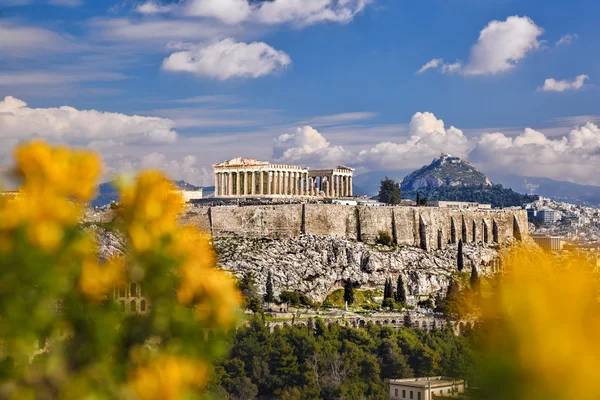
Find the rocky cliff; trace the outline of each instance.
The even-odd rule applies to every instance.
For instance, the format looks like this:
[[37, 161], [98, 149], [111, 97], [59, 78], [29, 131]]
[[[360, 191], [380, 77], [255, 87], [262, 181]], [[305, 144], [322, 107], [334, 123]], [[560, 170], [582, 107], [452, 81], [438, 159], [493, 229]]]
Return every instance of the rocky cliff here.
[[[382, 288], [387, 277], [395, 278], [402, 273], [409, 295], [430, 295], [446, 289], [450, 278], [456, 270], [457, 245], [453, 245], [441, 250], [428, 252], [414, 247], [406, 246], [393, 249], [383, 246], [372, 246], [359, 242], [326, 236], [304, 235], [297, 239], [273, 240], [257, 240], [238, 238], [215, 238], [215, 246], [219, 254], [219, 266], [241, 277], [247, 270], [255, 274], [260, 289], [264, 290], [267, 274], [271, 271], [275, 292], [290, 290], [303, 292], [315, 301], [323, 301], [330, 292], [343, 286], [343, 281], [349, 279], [364, 289]], [[491, 274], [496, 267], [497, 252], [494, 248], [475, 245], [464, 245], [465, 265], [473, 264], [477, 266], [481, 275]]]

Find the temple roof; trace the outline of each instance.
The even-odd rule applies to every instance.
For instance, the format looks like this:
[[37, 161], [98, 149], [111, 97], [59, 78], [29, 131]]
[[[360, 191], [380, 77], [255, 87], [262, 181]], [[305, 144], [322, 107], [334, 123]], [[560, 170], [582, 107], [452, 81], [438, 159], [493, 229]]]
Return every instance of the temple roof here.
[[229, 160], [222, 163], [214, 164], [213, 167], [220, 167], [241, 166], [264, 166], [269, 165], [269, 162], [260, 161], [260, 160], [239, 157]]

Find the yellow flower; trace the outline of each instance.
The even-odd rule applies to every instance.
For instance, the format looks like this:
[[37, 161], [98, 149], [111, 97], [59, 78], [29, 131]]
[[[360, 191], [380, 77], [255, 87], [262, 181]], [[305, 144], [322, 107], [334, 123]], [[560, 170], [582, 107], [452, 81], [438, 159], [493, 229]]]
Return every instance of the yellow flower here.
[[120, 285], [124, 282], [124, 269], [123, 260], [116, 258], [110, 258], [104, 265], [100, 265], [93, 259], [88, 258], [83, 260], [82, 265], [81, 276], [79, 282], [79, 287], [82, 293], [92, 300], [97, 301], [103, 300], [108, 292], [113, 288]]
[[[488, 360], [495, 372], [487, 376], [488, 394], [493, 392], [497, 398], [536, 399], [572, 399], [585, 400], [597, 399], [600, 392], [600, 382], [597, 378], [597, 367], [600, 363], [600, 341], [596, 338], [600, 328], [600, 309], [597, 298], [598, 282], [590, 270], [585, 270], [585, 261], [575, 258], [557, 259], [553, 256], [525, 247], [519, 247], [506, 256], [503, 263], [508, 271], [501, 284], [499, 296], [486, 313], [487, 320], [502, 321], [488, 336]], [[500, 370], [512, 377], [510, 386], [504, 380], [494, 381]]]
[[167, 355], [162, 355], [147, 365], [136, 369], [130, 380], [130, 384], [141, 400], [174, 400], [181, 399], [184, 394], [191, 389], [200, 389], [204, 387], [209, 377], [209, 369], [204, 363], [187, 359], [182, 357]]
[[154, 246], [160, 239], [176, 230], [178, 225], [177, 219], [182, 210], [183, 200], [176, 190], [173, 184], [159, 171], [149, 170], [140, 173], [133, 184], [119, 182], [120, 202], [119, 214], [122, 218], [134, 249], [138, 252], [145, 252]]
[[63, 237], [63, 229], [61, 225], [53, 221], [46, 220], [44, 221], [31, 222], [27, 228], [27, 233], [29, 241], [43, 250], [47, 252], [54, 252], [60, 247]]

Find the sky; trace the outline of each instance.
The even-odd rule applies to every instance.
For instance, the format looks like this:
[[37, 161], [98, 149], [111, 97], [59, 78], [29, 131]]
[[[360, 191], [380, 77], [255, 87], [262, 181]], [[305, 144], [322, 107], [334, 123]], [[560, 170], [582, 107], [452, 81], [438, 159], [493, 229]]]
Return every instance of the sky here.
[[162, 168], [173, 178], [204, 186], [214, 183], [211, 164], [241, 157], [320, 168], [346, 165], [356, 168], [356, 173], [417, 169], [445, 152], [463, 157], [485, 172], [491, 171], [600, 185], [600, 51], [600, 2], [591, 0], [235, 0], [0, 0], [0, 167], [8, 167], [16, 144], [35, 138], [97, 151], [103, 156], [106, 180], [144, 168]]

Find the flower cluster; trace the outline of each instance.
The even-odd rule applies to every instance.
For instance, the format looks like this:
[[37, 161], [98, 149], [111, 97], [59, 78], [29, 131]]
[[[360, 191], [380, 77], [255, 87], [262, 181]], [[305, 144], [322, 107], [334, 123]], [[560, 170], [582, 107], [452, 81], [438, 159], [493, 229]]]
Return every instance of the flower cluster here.
[[[192, 227], [180, 227], [178, 218], [183, 209], [182, 198], [171, 182], [159, 171], [142, 171], [135, 180], [116, 182], [120, 192], [118, 215], [108, 226], [81, 223], [85, 204], [93, 198], [101, 172], [101, 161], [95, 153], [52, 146], [40, 140], [17, 147], [15, 153], [16, 165], [13, 171], [20, 184], [18, 192], [0, 197], [0, 341], [12, 360], [8, 362], [0, 357], [0, 397], [21, 398], [23, 393], [32, 398], [45, 397], [51, 392], [55, 398], [126, 398], [145, 400], [160, 399], [175, 400], [199, 393], [210, 377], [210, 363], [222, 354], [223, 338], [205, 338], [205, 342], [199, 344], [197, 334], [206, 330], [224, 331], [236, 323], [241, 298], [230, 276], [216, 268], [216, 256], [209, 237]], [[100, 262], [96, 235], [109, 228], [124, 238], [128, 245], [124, 256]], [[30, 361], [36, 345], [43, 342], [51, 343], [43, 356]], [[136, 350], [147, 351], [152, 357], [135, 357]], [[110, 293], [130, 293], [119, 296], [120, 308]], [[143, 316], [133, 313], [143, 301]]]

